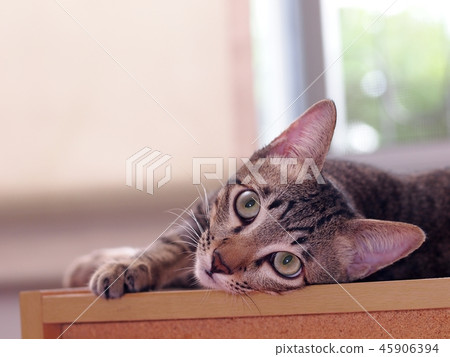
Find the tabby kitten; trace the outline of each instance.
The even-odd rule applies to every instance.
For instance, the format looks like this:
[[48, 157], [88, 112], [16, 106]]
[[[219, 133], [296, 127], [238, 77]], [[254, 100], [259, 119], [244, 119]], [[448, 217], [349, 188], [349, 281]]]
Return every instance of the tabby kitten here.
[[[236, 293], [255, 291], [279, 293], [300, 288], [308, 284], [314, 284], [355, 281], [369, 277], [369, 280], [422, 278], [450, 276], [450, 241], [447, 236], [450, 226], [450, 168], [413, 176], [396, 176], [365, 165], [343, 161], [325, 160], [335, 128], [336, 112], [333, 101], [324, 100], [314, 105], [269, 145], [254, 153], [250, 159], [222, 189], [197, 206], [181, 225], [157, 240], [147, 252], [130, 248], [100, 251], [81, 258], [70, 270], [65, 280], [68, 286], [82, 286], [88, 283], [94, 293], [109, 298], [117, 298], [128, 292], [136, 292], [176, 286], [181, 287], [201, 286]], [[279, 158], [291, 158], [284, 161]]]

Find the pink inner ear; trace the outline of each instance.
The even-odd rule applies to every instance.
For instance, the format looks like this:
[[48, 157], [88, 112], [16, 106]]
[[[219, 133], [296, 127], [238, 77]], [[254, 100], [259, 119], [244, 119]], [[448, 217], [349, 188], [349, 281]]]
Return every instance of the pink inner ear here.
[[336, 119], [336, 110], [333, 102], [329, 100], [324, 100], [317, 103], [309, 109], [293, 123], [269, 145], [270, 149], [270, 156], [313, 158], [318, 166], [323, 163], [325, 156], [329, 149], [334, 130]]
[[425, 234], [419, 227], [409, 224], [397, 222], [392, 222], [364, 219], [351, 221], [355, 242], [355, 247], [356, 251], [352, 261], [347, 269], [348, 275], [352, 280], [360, 279], [373, 273], [382, 268], [387, 266], [408, 255], [418, 248], [425, 241]]

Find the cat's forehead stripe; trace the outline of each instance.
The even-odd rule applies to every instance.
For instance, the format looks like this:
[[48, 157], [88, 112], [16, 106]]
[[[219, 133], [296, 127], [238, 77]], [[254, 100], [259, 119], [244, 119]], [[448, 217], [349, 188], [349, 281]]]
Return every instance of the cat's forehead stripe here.
[[300, 245], [306, 242], [307, 241], [307, 237], [306, 236], [302, 236], [300, 237], [291, 243], [291, 245], [295, 245], [299, 244]]
[[306, 234], [311, 234], [315, 229], [315, 227], [313, 226], [294, 226], [290, 227], [286, 227], [285, 230], [288, 232], [303, 232]]
[[262, 188], [262, 192], [265, 197], [265, 198], [269, 196], [272, 192], [269, 186], [266, 186]]
[[270, 210], [274, 209], [278, 207], [282, 204], [283, 204], [284, 201], [280, 199], [275, 199], [268, 207], [269, 211]]
[[294, 207], [296, 202], [292, 200], [291, 199], [288, 203], [287, 207], [285, 209], [281, 215], [280, 214], [279, 220], [283, 220], [284, 218], [290, 210]]
[[215, 203], [216, 208], [216, 212], [217, 212], [219, 207], [225, 211], [226, 212], [228, 211], [229, 207], [229, 203], [231, 187], [233, 186], [229, 185], [226, 185], [223, 192], [218, 198]]
[[316, 228], [319, 228], [333, 219], [334, 217], [339, 216], [343, 216], [347, 218], [351, 218], [354, 217], [354, 213], [353, 215], [348, 209], [338, 209], [336, 212], [336, 210], [322, 217], [318, 220], [316, 224]]
[[301, 254], [302, 254], [303, 259], [308, 262], [312, 261], [314, 258], [314, 254], [309, 250], [303, 250]]

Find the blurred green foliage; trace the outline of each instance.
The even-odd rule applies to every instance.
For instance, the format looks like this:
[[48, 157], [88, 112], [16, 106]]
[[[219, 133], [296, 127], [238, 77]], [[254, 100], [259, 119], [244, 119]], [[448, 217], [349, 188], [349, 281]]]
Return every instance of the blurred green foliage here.
[[[359, 38], [343, 56], [348, 119], [348, 123], [364, 122], [372, 126], [379, 132], [382, 145], [433, 140], [450, 137], [450, 40], [448, 31], [450, 24], [446, 24], [441, 20], [426, 13], [421, 8], [410, 8], [406, 11], [389, 16], [384, 16]], [[379, 14], [358, 8], [342, 8], [340, 12], [343, 48], [347, 46], [370, 26]], [[361, 84], [365, 77], [365, 84], [378, 90], [377, 96], [367, 95]], [[367, 75], [375, 70], [379, 77]]]

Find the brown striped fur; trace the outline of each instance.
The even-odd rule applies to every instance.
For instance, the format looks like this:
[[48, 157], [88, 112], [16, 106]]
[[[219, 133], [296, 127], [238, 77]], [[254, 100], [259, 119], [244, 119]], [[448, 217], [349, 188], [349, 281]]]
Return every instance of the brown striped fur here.
[[[306, 284], [344, 282], [357, 280], [406, 279], [450, 276], [450, 241], [447, 235], [450, 228], [450, 168], [412, 176], [397, 176], [366, 165], [343, 161], [325, 160], [335, 126], [336, 112], [332, 101], [321, 101], [311, 108], [268, 146], [254, 153], [250, 159], [252, 163], [265, 159], [259, 170], [265, 184], [253, 176], [247, 166], [243, 166], [225, 187], [202, 202], [185, 219], [184, 223], [157, 241], [148, 252], [135, 251], [127, 256], [105, 252], [84, 257], [72, 266], [65, 284], [73, 286], [86, 285], [88, 276], [95, 272], [90, 279], [90, 287], [97, 295], [105, 291], [105, 297], [116, 298], [124, 293], [174, 286], [201, 286], [244, 294], [251, 291], [277, 293], [300, 288]], [[274, 269], [271, 259], [274, 253], [286, 251], [298, 257], [302, 265], [301, 274], [291, 278], [284, 277]], [[236, 197], [245, 190], [253, 191], [258, 195], [259, 212], [253, 220], [245, 221], [236, 213]], [[308, 158], [312, 158], [322, 172], [323, 184], [313, 179], [305, 179], [300, 185], [297, 180], [302, 164]], [[287, 182], [282, 184], [280, 167], [270, 163], [269, 157], [298, 158], [298, 165], [288, 165]]]

